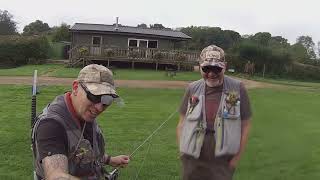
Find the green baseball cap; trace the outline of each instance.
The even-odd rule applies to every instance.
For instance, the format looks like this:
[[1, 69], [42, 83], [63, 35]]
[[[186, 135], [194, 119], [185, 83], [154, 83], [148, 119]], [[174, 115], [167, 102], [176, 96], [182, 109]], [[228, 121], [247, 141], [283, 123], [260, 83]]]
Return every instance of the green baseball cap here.
[[87, 88], [92, 94], [97, 95], [111, 95], [119, 97], [118, 96], [116, 92], [113, 78], [113, 74], [111, 70], [110, 70], [104, 66], [96, 64], [91, 64], [84, 67], [84, 68], [80, 70], [77, 80], [82, 83], [84, 83]]
[[217, 66], [223, 68], [225, 68], [225, 54], [222, 48], [219, 47], [215, 45], [211, 45], [203, 49], [200, 55], [199, 62], [200, 66]]

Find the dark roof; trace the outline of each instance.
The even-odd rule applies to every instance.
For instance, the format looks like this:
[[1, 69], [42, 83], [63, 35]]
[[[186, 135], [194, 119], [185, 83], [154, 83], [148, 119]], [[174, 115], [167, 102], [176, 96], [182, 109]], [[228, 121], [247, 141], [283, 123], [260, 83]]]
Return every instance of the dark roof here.
[[119, 26], [117, 31], [115, 28], [115, 25], [94, 24], [81, 23], [75, 23], [71, 29], [71, 31], [98, 31], [105, 32], [124, 33], [128, 33], [146, 35], [153, 35], [157, 36], [168, 37], [186, 39], [191, 39], [191, 37], [183, 33], [184, 32], [169, 30], [162, 30], [146, 28], [142, 28], [126, 26]]

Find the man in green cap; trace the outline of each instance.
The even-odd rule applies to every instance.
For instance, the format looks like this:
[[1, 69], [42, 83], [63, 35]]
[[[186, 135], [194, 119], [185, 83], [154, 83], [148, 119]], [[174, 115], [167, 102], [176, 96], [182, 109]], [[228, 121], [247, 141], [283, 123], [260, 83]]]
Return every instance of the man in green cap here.
[[114, 100], [119, 97], [115, 89], [112, 72], [104, 66], [92, 64], [85, 67], [80, 71], [77, 79], [73, 81], [72, 87], [72, 91], [56, 97], [43, 111], [38, 117], [33, 129], [32, 139], [33, 141], [34, 165], [35, 169], [35, 178], [42, 179], [104, 179], [104, 177], [102, 165], [107, 164], [116, 167], [125, 167], [129, 162], [129, 156], [126, 155], [112, 156], [106, 154], [104, 148], [104, 140], [103, 135], [95, 119], [111, 105]]

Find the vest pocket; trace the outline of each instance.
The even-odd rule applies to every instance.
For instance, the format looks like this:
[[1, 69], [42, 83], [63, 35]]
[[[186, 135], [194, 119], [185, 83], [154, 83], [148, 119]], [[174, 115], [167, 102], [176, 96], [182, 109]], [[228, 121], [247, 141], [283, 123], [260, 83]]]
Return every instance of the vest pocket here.
[[204, 129], [199, 129], [197, 123], [197, 121], [193, 121], [192, 123], [188, 123], [188, 126], [184, 125], [181, 133], [180, 142], [180, 152], [184, 153], [185, 154], [190, 155], [196, 158], [198, 158], [200, 155], [201, 148], [203, 143], [205, 133]]
[[188, 106], [188, 110], [186, 114], [181, 133], [180, 138], [180, 151], [185, 154], [190, 155], [196, 158], [198, 158], [200, 155], [201, 148], [203, 143], [205, 132], [203, 125], [201, 125], [202, 121], [202, 108], [204, 96], [199, 96], [199, 98], [197, 104], [192, 105], [189, 100]]
[[190, 99], [188, 103], [188, 108], [186, 113], [186, 117], [185, 119], [189, 121], [200, 120], [201, 120], [203, 103], [204, 95], [203, 97], [202, 95], [197, 98], [197, 102], [195, 103], [190, 102], [193, 100]]
[[224, 119], [235, 120], [240, 119], [240, 101], [239, 101], [234, 105], [232, 105], [225, 103], [223, 109], [223, 117]]
[[217, 144], [215, 152], [217, 157], [218, 156], [228, 154], [232, 155], [237, 154], [240, 148], [241, 130], [241, 120], [239, 119], [235, 120], [227, 119], [222, 119], [222, 127], [221, 138], [220, 136], [218, 140], [217, 138], [217, 142], [220, 142], [219, 145]]

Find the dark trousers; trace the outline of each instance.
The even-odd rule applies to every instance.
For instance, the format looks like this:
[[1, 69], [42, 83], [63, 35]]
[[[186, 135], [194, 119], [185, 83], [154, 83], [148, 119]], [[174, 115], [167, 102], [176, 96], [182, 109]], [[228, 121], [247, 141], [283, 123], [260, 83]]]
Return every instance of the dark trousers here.
[[203, 146], [202, 147], [199, 159], [196, 159], [191, 156], [187, 155], [181, 155], [183, 180], [232, 180], [233, 175], [235, 170], [229, 167], [229, 162], [233, 156], [229, 156], [215, 157], [214, 152], [215, 145], [214, 136], [213, 132], [208, 132], [205, 137]]

